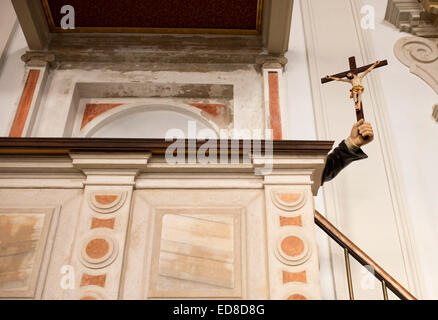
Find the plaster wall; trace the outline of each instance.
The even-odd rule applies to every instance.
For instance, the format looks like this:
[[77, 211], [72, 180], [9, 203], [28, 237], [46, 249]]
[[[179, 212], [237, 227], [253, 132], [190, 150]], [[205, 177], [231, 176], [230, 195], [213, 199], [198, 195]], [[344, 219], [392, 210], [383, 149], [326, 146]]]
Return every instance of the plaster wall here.
[[1, 16], [0, 23], [0, 57], [2, 57], [7, 46], [12, 32], [16, 26], [17, 20], [11, 1], [2, 1], [0, 4], [0, 18]]
[[[305, 137], [311, 137], [315, 123], [318, 139], [335, 139], [337, 144], [348, 135], [355, 118], [347, 88], [344, 84], [334, 83], [321, 86], [319, 78], [348, 69], [348, 56], [355, 55], [360, 65], [379, 59], [388, 59], [390, 65], [370, 75], [365, 83], [365, 118], [374, 125], [376, 140], [364, 149], [370, 159], [351, 165], [334, 180], [323, 187], [325, 212], [333, 223], [404, 285], [420, 297], [436, 298], [437, 280], [432, 268], [437, 262], [433, 254], [433, 244], [437, 242], [435, 187], [434, 182], [437, 178], [434, 168], [437, 158], [436, 122], [431, 117], [433, 105], [436, 101], [436, 95], [428, 85], [412, 74], [394, 56], [393, 47], [397, 40], [408, 35], [400, 32], [383, 20], [387, 1], [297, 1], [295, 9], [300, 8], [304, 25], [305, 48], [300, 40], [301, 32], [296, 33], [289, 56], [301, 61], [307, 56], [307, 69], [300, 63], [294, 67], [294, 60], [290, 58], [286, 75], [290, 88], [288, 101], [292, 116], [289, 120], [292, 138], [301, 136], [296, 131], [305, 132]], [[342, 252], [337, 251], [336, 245], [331, 248], [332, 265], [335, 276], [335, 294], [338, 299], [347, 298]], [[381, 298], [378, 291], [380, 284], [376, 284], [375, 291], [364, 288], [360, 284], [365, 274], [358, 266], [353, 265], [357, 298]], [[360, 25], [362, 16], [360, 11], [364, 5], [372, 5], [375, 11], [375, 29], [362, 30]], [[310, 77], [310, 92], [304, 88]], [[327, 286], [325, 292], [330, 292]]]
[[[33, 136], [44, 137], [62, 137], [68, 121], [68, 116], [74, 100], [75, 84], [80, 83], [88, 83], [86, 84], [111, 82], [122, 83], [133, 83], [150, 82], [159, 83], [214, 84], [220, 84], [233, 85], [234, 94], [233, 99], [234, 128], [241, 129], [262, 129], [264, 125], [264, 114], [262, 106], [263, 96], [263, 82], [261, 74], [251, 67], [244, 67], [236, 71], [228, 72], [218, 71], [206, 73], [202, 72], [154, 71], [143, 71], [123, 72], [111, 70], [81, 70], [77, 69], [57, 70], [52, 71], [49, 77], [45, 95], [42, 101], [40, 110], [33, 131]], [[116, 89], [115, 92], [109, 92], [106, 99], [120, 96]]]
[[[0, 66], [0, 136], [8, 136], [11, 125], [15, 116], [15, 112], [18, 105], [22, 89], [24, 87], [25, 77], [24, 79], [25, 69], [24, 64], [21, 60], [21, 56], [27, 51], [27, 46], [26, 41], [19, 25], [12, 31], [8, 45], [5, 50], [2, 62]], [[3, 33], [5, 29], [0, 29]]]
[[391, 63], [391, 67], [380, 72], [381, 83], [383, 90], [388, 113], [388, 118], [392, 137], [391, 141], [395, 150], [397, 163], [410, 214], [420, 260], [421, 269], [424, 276], [427, 293], [426, 297], [433, 299], [438, 299], [438, 277], [434, 268], [438, 263], [438, 258], [434, 255], [435, 245], [438, 241], [438, 202], [436, 201], [438, 173], [436, 166], [438, 159], [438, 123], [432, 119], [432, 106], [437, 103], [438, 97], [431, 87], [426, 84], [423, 80], [410, 73], [408, 68], [401, 63], [394, 55], [393, 46], [401, 38], [412, 35], [398, 31], [394, 26], [384, 20], [387, 1], [373, 0], [367, 0], [362, 2], [375, 8], [376, 29], [369, 31], [376, 57], [387, 58]]

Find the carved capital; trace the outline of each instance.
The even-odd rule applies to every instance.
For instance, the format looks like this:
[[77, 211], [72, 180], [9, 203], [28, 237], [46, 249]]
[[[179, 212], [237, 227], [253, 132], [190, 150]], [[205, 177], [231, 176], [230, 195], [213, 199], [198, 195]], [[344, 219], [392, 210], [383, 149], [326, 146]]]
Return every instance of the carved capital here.
[[421, 0], [421, 4], [422, 4], [426, 12], [427, 12], [434, 15], [438, 15], [438, 0]]
[[260, 65], [265, 69], [281, 69], [285, 67], [288, 62], [287, 58], [283, 56], [271, 56], [266, 55], [262, 56], [258, 56], [256, 59], [256, 64]]
[[406, 37], [400, 39], [395, 45], [394, 50], [396, 57], [405, 65], [410, 68], [410, 72], [421, 78], [438, 94], [438, 47], [436, 42], [424, 38], [416, 37]]
[[23, 62], [25, 62], [26, 66], [35, 67], [44, 67], [48, 64], [50, 66], [52, 66], [55, 61], [55, 55], [52, 53], [44, 51], [27, 51], [21, 58]]
[[[105, 185], [119, 185], [130, 186], [135, 184], [135, 180], [140, 171], [147, 168], [148, 162], [153, 153], [113, 153], [100, 152], [96, 153], [69, 153], [73, 166], [82, 171], [88, 179], [83, 184], [89, 186], [96, 185], [100, 186]], [[109, 213], [123, 201], [123, 195], [119, 193], [109, 195], [115, 197], [114, 202], [108, 207], [99, 207], [98, 201], [91, 201], [90, 205], [94, 210], [103, 214]], [[100, 195], [98, 194], [93, 194], [94, 197]]]
[[386, 13], [385, 20], [392, 24], [402, 31], [410, 33], [417, 36], [428, 38], [434, 38], [438, 37], [438, 27], [437, 23], [438, 15], [438, 1], [434, 0], [388, 0], [388, 4]]

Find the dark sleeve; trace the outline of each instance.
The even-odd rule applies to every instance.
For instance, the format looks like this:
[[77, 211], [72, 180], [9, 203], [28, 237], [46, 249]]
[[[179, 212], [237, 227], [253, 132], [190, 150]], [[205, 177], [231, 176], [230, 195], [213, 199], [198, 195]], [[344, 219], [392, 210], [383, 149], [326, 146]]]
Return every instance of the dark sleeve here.
[[368, 158], [368, 157], [360, 148], [355, 152], [348, 149], [348, 147], [343, 140], [328, 156], [326, 161], [326, 165], [322, 177], [322, 184], [335, 178], [339, 173], [341, 171], [351, 163], [355, 161]]

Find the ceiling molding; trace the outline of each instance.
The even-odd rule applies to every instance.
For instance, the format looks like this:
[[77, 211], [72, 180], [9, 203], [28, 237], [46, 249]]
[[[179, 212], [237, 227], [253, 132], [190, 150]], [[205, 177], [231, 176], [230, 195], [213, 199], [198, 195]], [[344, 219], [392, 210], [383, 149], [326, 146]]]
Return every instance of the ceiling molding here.
[[165, 64], [183, 67], [193, 64], [202, 65], [208, 65], [212, 68], [223, 68], [226, 64], [230, 67], [245, 65], [259, 66], [266, 62], [276, 61], [284, 65], [288, 62], [282, 55], [269, 55], [263, 47], [261, 37], [243, 36], [161, 35], [123, 34], [52, 34], [51, 41], [47, 50], [34, 50], [29, 52], [22, 58], [26, 63], [30, 57], [34, 60], [48, 54], [54, 67], [67, 67], [72, 65], [85, 64], [90, 66], [96, 63], [117, 68], [130, 69], [134, 67], [138, 70], [145, 68], [149, 70], [163, 68]]
[[[71, 57], [85, 57], [87, 52], [94, 48], [98, 51], [103, 48], [103, 55], [89, 58], [98, 62], [111, 62], [110, 56], [105, 56], [105, 49], [118, 48], [129, 53], [130, 46], [135, 47], [138, 55], [143, 44], [145, 50], [153, 48], [156, 55], [164, 54], [161, 58], [150, 56], [147, 63], [164, 62], [168, 57], [172, 58], [172, 52], [177, 52], [176, 47], [194, 42], [194, 47], [193, 51], [195, 58], [188, 52], [188, 60], [200, 60], [206, 63], [215, 63], [248, 64], [255, 64], [255, 57], [264, 54], [281, 57], [288, 51], [290, 31], [293, 7], [293, 0], [258, 0], [263, 9], [258, 11], [258, 31], [254, 34], [241, 35], [231, 34], [210, 34], [206, 35], [180, 34], [110, 33], [106, 32], [88, 33], [54, 33], [50, 31], [45, 12], [41, 1], [31, 0], [12, 0], [13, 5], [16, 12], [29, 47], [31, 51], [38, 51], [47, 50], [56, 52], [57, 60], [59, 55], [61, 61], [72, 60], [68, 57], [68, 50], [72, 47]], [[171, 62], [183, 63], [187, 60], [185, 56], [178, 60], [177, 53]], [[174, 46], [169, 56], [164, 48]], [[203, 44], [207, 44], [207, 50], [202, 54]], [[177, 32], [173, 28], [168, 32]], [[145, 57], [133, 57], [141, 60]], [[150, 46], [150, 41], [157, 46]], [[202, 36], [204, 40], [199, 40]], [[93, 43], [93, 39], [98, 41]], [[86, 49], [84, 45], [89, 45]], [[212, 52], [208, 51], [213, 48]]]

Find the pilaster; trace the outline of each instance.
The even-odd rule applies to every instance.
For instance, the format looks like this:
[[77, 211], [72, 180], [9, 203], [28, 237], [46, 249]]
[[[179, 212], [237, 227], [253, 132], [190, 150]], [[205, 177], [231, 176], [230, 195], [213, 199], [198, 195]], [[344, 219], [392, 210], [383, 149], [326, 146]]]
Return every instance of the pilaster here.
[[258, 62], [262, 67], [264, 86], [265, 121], [266, 121], [265, 127], [272, 130], [273, 140], [280, 140], [287, 139], [287, 100], [285, 94], [285, 87], [283, 73], [284, 67], [287, 63], [287, 58], [283, 57], [265, 57], [259, 59]]
[[29, 52], [22, 56], [22, 60], [26, 63], [25, 74], [25, 80], [24, 85], [19, 103], [17, 107], [16, 114], [13, 123], [11, 124], [9, 136], [12, 137], [27, 137], [31, 136], [33, 127], [39, 108], [51, 64], [54, 62], [54, 55], [43, 52]]
[[75, 273], [75, 290], [66, 291], [64, 299], [98, 300], [105, 299], [117, 300], [119, 296], [120, 284], [122, 274], [125, 246], [131, 209], [131, 200], [136, 177], [140, 170], [145, 168], [150, 157], [151, 153], [133, 154], [111, 153], [77, 154], [69, 154], [73, 161], [73, 166], [81, 170], [86, 176], [84, 184], [84, 197], [75, 239], [74, 249], [71, 256], [71, 265]]
[[[300, 159], [292, 157], [273, 157], [272, 162], [272, 171], [264, 176], [264, 185], [266, 204], [267, 243], [268, 253], [270, 299], [286, 300], [310, 300], [321, 299], [318, 249], [315, 234], [313, 194], [317, 192], [320, 184], [320, 178], [324, 165], [324, 157], [304, 157]], [[255, 159], [254, 164], [260, 165], [260, 159]]]

